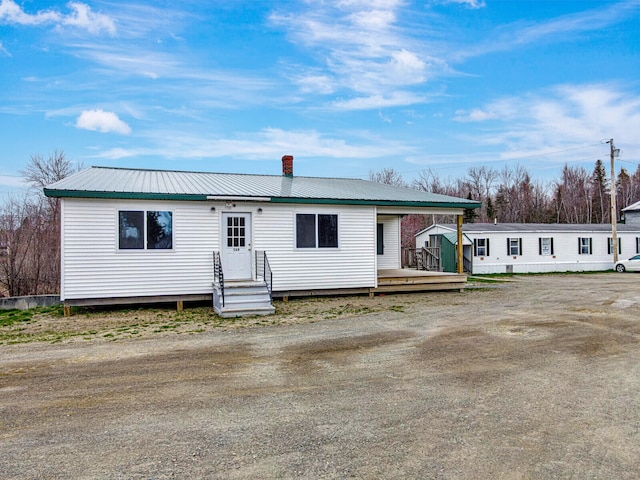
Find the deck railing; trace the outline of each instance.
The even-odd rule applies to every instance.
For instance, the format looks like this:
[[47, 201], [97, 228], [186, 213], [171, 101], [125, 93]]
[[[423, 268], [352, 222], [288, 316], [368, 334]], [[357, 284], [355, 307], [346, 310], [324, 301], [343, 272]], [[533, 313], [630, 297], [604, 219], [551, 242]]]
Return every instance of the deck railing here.
[[439, 247], [423, 247], [420, 251], [418, 256], [419, 264], [418, 269], [430, 271], [442, 271], [441, 248]]
[[434, 271], [442, 271], [441, 248], [439, 247], [423, 247], [418, 249], [404, 248], [402, 250], [402, 268], [415, 268], [419, 270]]
[[256, 266], [255, 270], [257, 279], [258, 278], [262, 277], [268, 289], [271, 302], [273, 299], [272, 294], [273, 276], [271, 268], [268, 259], [266, 251], [255, 250], [255, 260]]
[[222, 305], [224, 308], [224, 277], [221, 259], [220, 252], [214, 250], [213, 255], [214, 282], [215, 286], [216, 285], [220, 288]]

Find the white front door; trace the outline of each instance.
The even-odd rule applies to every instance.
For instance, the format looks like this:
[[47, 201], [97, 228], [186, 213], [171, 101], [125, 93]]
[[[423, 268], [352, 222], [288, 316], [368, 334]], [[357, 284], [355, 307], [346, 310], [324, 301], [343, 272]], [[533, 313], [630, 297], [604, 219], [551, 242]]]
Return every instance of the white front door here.
[[224, 276], [225, 280], [250, 280], [252, 276], [251, 233], [251, 213], [223, 213], [222, 218], [222, 263]]

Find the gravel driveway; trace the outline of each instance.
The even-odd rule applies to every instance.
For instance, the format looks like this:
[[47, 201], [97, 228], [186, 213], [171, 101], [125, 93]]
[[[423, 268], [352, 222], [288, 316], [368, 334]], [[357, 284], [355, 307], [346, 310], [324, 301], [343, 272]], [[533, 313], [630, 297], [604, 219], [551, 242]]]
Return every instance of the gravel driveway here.
[[302, 323], [207, 331], [185, 335], [168, 333], [116, 340], [75, 338], [56, 345], [42, 342], [0, 346], [0, 477], [4, 479], [153, 479], [182, 478], [260, 479], [269, 478], [574, 479], [640, 479], [640, 274], [525, 276], [492, 288], [470, 289], [463, 293], [438, 293], [365, 299], [373, 303], [410, 298], [405, 308], [335, 319], [311, 318]]

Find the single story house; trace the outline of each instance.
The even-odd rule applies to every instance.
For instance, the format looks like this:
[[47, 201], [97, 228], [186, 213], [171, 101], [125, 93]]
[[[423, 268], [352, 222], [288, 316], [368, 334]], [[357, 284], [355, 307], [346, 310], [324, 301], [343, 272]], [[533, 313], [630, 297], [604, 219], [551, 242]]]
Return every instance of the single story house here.
[[228, 316], [250, 313], [271, 313], [271, 296], [281, 296], [338, 293], [374, 293], [382, 288], [380, 272], [401, 269], [400, 217], [410, 214], [454, 214], [460, 223], [465, 208], [479, 208], [478, 202], [354, 179], [301, 177], [293, 175], [293, 156], [285, 155], [282, 160], [282, 175], [256, 175], [93, 167], [77, 173], [44, 188], [45, 195], [61, 199], [61, 299], [66, 306], [117, 303], [177, 302], [180, 309], [183, 301], [213, 299], [217, 311]]
[[[613, 254], [612, 228], [610, 224], [528, 224], [472, 223], [462, 225], [463, 234], [470, 239], [472, 244], [464, 249], [465, 266], [469, 262], [469, 271], [474, 274], [563, 272], [570, 271], [598, 271], [614, 269]], [[640, 225], [618, 224], [617, 229], [619, 258], [628, 258], [640, 252]], [[440, 225], [436, 224], [424, 229], [415, 236], [417, 249], [437, 243], [439, 237], [456, 231], [456, 225]]]

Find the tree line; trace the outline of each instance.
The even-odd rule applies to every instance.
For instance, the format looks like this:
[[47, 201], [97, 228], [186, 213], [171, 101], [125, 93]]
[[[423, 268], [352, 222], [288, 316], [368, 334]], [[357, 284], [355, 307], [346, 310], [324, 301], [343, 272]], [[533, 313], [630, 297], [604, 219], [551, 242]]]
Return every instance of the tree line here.
[[[533, 179], [527, 168], [521, 165], [505, 166], [501, 169], [484, 166], [470, 167], [462, 178], [444, 179], [430, 169], [420, 172], [417, 178], [411, 182], [405, 181], [400, 173], [391, 168], [370, 172], [369, 179], [381, 183], [412, 188], [423, 191], [480, 201], [483, 206], [479, 209], [466, 211], [464, 221], [468, 223], [557, 223], [586, 224], [611, 222], [611, 205], [610, 182], [615, 181], [617, 216], [616, 221], [620, 221], [620, 210], [640, 200], [640, 164], [632, 174], [623, 167], [612, 180], [601, 160], [597, 160], [592, 171], [580, 166], [564, 165], [559, 177], [546, 183]], [[452, 219], [435, 216], [413, 215], [403, 218], [402, 241], [404, 247], [413, 247], [415, 233], [436, 222], [452, 222]]]
[[44, 197], [43, 188], [77, 171], [81, 167], [74, 167], [73, 163], [66, 158], [64, 152], [57, 150], [47, 158], [37, 154], [31, 156], [26, 168], [20, 172], [30, 186], [29, 191], [21, 195], [10, 196], [0, 208], [0, 288], [3, 294], [9, 296], [16, 296], [60, 293], [60, 199]]

